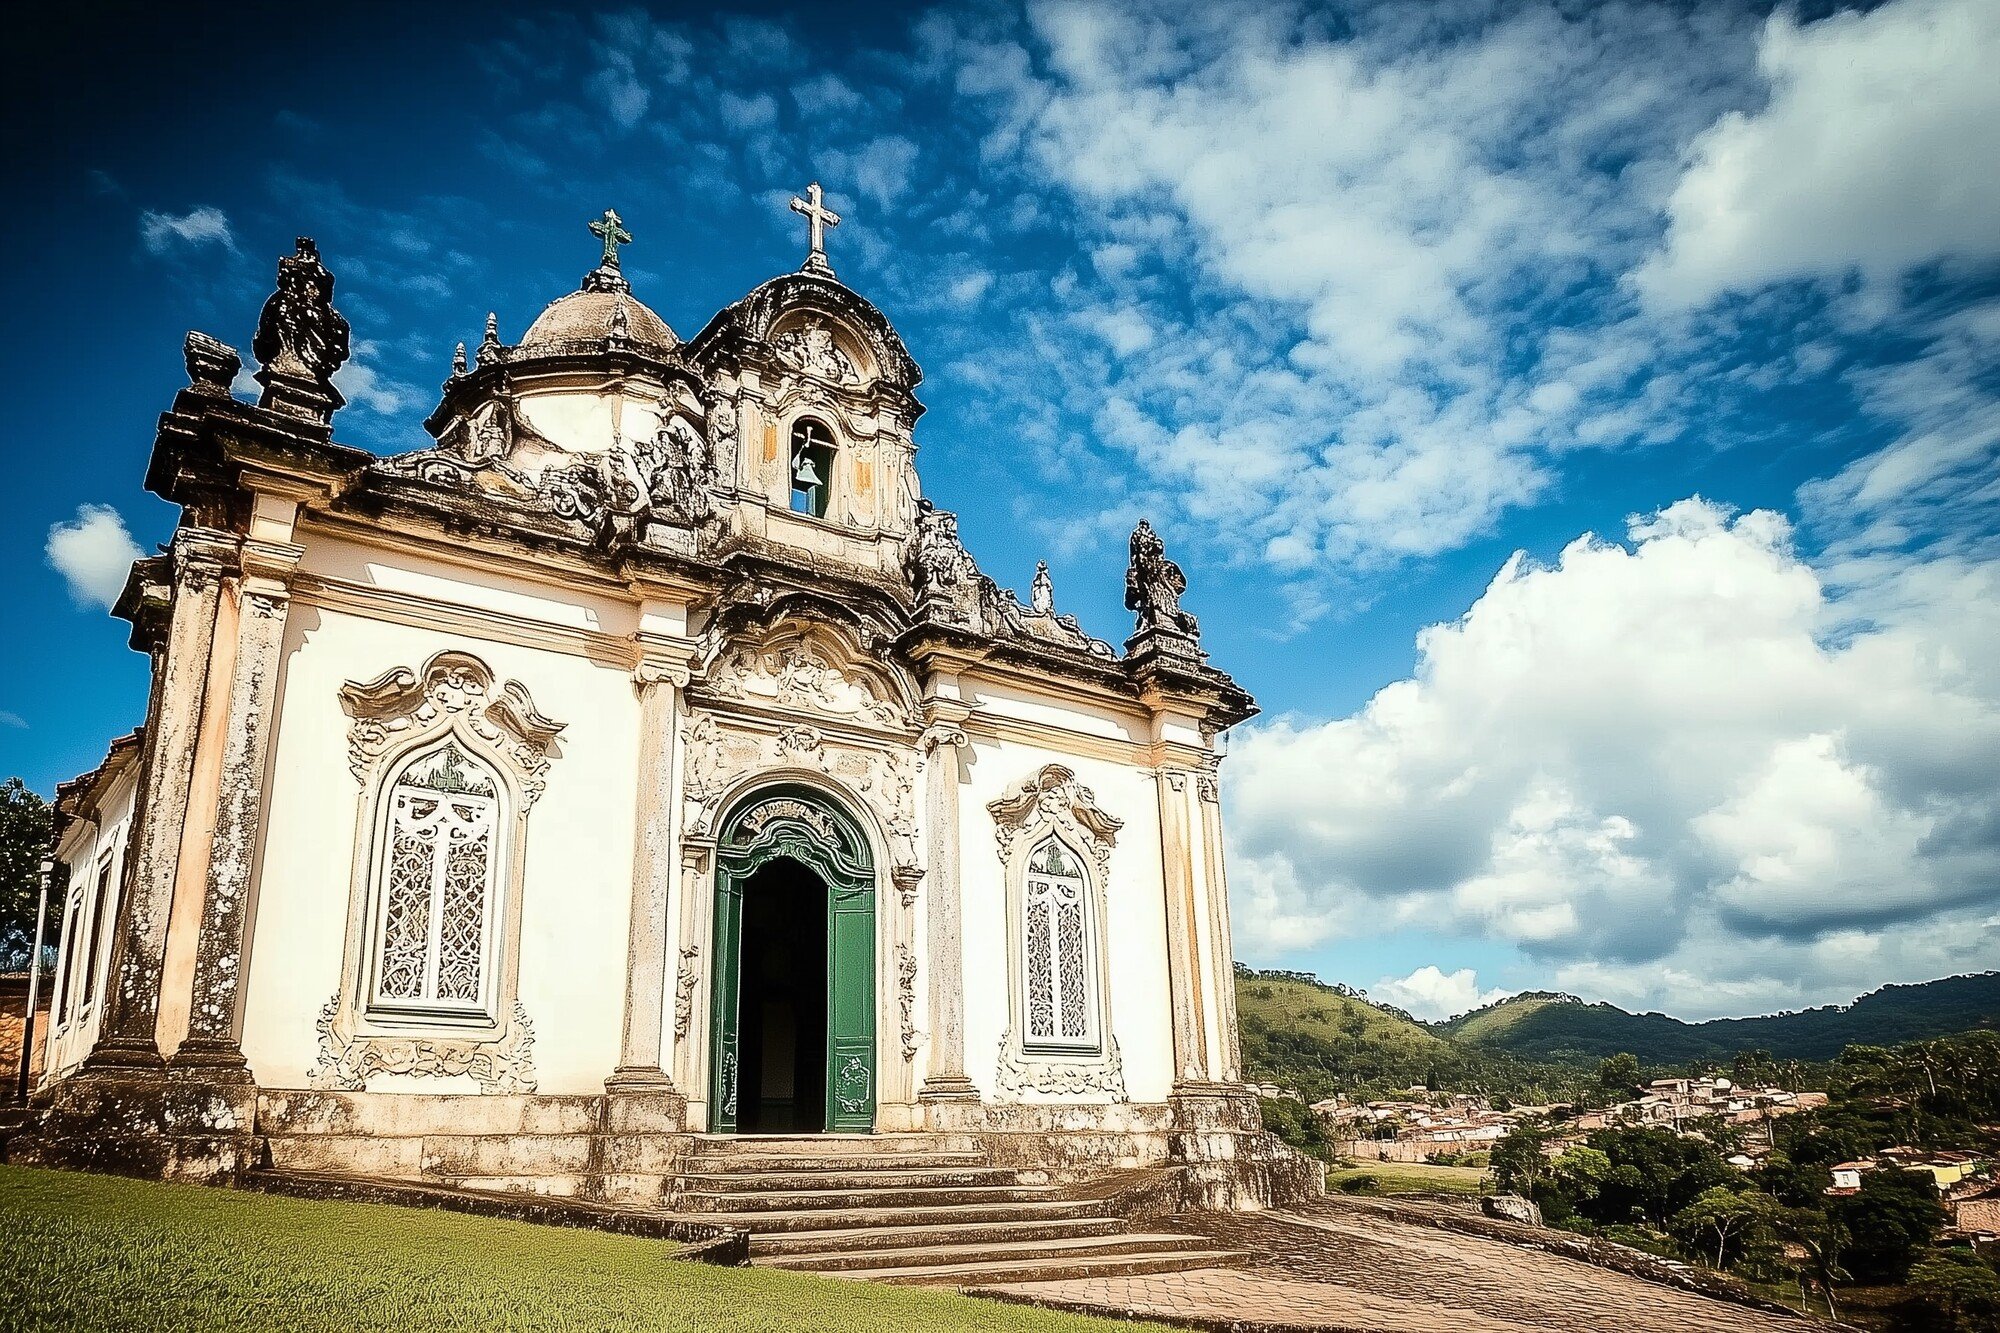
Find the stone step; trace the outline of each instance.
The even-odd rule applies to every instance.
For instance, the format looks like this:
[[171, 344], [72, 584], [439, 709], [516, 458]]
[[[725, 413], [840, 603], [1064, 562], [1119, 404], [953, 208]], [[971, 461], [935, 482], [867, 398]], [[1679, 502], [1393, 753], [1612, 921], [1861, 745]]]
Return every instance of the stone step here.
[[892, 1268], [830, 1270], [824, 1276], [907, 1285], [928, 1285], [973, 1288], [990, 1284], [1070, 1280], [1086, 1278], [1179, 1272], [1196, 1269], [1244, 1266], [1256, 1258], [1244, 1252], [1221, 1250], [1170, 1250], [1116, 1255], [1009, 1259], [941, 1265]]
[[863, 1269], [897, 1271], [1034, 1258], [1059, 1263], [1110, 1258], [1194, 1252], [1211, 1253], [1212, 1243], [1204, 1238], [1168, 1233], [1138, 1233], [1058, 1238], [992, 1240], [886, 1249], [872, 1248], [775, 1255], [752, 1255], [752, 1264], [798, 1271], [835, 1272]]
[[682, 1159], [682, 1170], [692, 1174], [745, 1174], [771, 1172], [909, 1170], [947, 1170], [988, 1166], [987, 1156], [978, 1152], [908, 1152], [867, 1154], [739, 1155], [713, 1154], [699, 1147]]
[[448, 1187], [486, 1193], [530, 1194], [542, 1197], [571, 1198], [587, 1193], [585, 1176], [577, 1174], [551, 1174], [478, 1175], [445, 1175], [434, 1178]]
[[1010, 1241], [1052, 1240], [1113, 1235], [1123, 1232], [1126, 1223], [1116, 1217], [1083, 1217], [1042, 1221], [961, 1222], [944, 1225], [904, 1225], [756, 1234], [749, 1238], [749, 1252], [754, 1257], [872, 1249], [902, 1249], [936, 1245], [968, 1244], [979, 1240]]
[[[1018, 1186], [1040, 1187], [1046, 1184], [1045, 1173], [1025, 1173], [1017, 1169], [980, 1166], [945, 1169], [821, 1170], [708, 1173], [684, 1170], [672, 1179], [686, 1192], [831, 1192], [898, 1189], [923, 1187]], [[1043, 1175], [1043, 1180], [1023, 1182], [1022, 1174]]]
[[867, 1188], [828, 1190], [690, 1190], [679, 1194], [679, 1207], [692, 1212], [822, 1211], [836, 1214], [868, 1209], [895, 1210], [960, 1205], [985, 1205], [1052, 1200], [1060, 1193], [1051, 1186], [984, 1185], [937, 1187]]
[[685, 1215], [702, 1222], [744, 1230], [756, 1235], [904, 1226], [952, 1226], [964, 1223], [1074, 1220], [1101, 1217], [1101, 1201], [1056, 1199], [1047, 1201], [895, 1207], [861, 1208], [842, 1211], [820, 1207], [790, 1210], [725, 1212], [683, 1209]]

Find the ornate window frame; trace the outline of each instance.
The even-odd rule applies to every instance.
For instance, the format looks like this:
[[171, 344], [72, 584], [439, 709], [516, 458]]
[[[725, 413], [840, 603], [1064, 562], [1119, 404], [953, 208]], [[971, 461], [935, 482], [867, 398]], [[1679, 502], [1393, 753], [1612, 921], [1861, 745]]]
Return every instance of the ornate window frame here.
[[[472, 1075], [484, 1093], [533, 1091], [532, 1026], [517, 995], [523, 870], [528, 816], [544, 788], [552, 744], [564, 726], [541, 715], [524, 686], [514, 680], [499, 684], [489, 666], [470, 653], [454, 650], [436, 654], [418, 671], [398, 667], [369, 682], [350, 682], [340, 689], [340, 701], [349, 718], [349, 767], [360, 787], [348, 923], [339, 990], [321, 1011], [319, 1060], [311, 1074], [315, 1086], [360, 1090], [371, 1074]], [[379, 997], [378, 952], [397, 784], [414, 765], [452, 745], [485, 769], [495, 784], [483, 968], [479, 1001], [469, 1004]]]
[[[1098, 808], [1093, 793], [1065, 766], [1050, 763], [986, 806], [993, 821], [1007, 892], [1009, 1000], [1009, 1023], [1002, 1035], [995, 1086], [1004, 1093], [1058, 1095], [1101, 1094], [1119, 1102], [1127, 1099], [1121, 1057], [1110, 1019], [1110, 983], [1107, 894], [1111, 852], [1123, 821]], [[1086, 994], [1091, 1041], [1071, 1043], [1054, 1040], [1029, 1041], [1027, 933], [1029, 861], [1051, 838], [1062, 844], [1083, 866]]]

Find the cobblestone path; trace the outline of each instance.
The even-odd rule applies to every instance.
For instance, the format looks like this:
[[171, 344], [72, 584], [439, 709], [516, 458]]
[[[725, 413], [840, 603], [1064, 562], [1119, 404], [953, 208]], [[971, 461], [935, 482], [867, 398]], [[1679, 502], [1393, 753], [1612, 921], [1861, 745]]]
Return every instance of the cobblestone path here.
[[1268, 1258], [1256, 1267], [1026, 1284], [1001, 1288], [1009, 1295], [1067, 1307], [1087, 1307], [1166, 1319], [1231, 1322], [1248, 1327], [1340, 1330], [1355, 1333], [1689, 1333], [1807, 1333], [1815, 1324], [1705, 1297], [1571, 1259], [1494, 1240], [1446, 1231], [1330, 1200], [1295, 1211], [1186, 1217], [1175, 1222]]

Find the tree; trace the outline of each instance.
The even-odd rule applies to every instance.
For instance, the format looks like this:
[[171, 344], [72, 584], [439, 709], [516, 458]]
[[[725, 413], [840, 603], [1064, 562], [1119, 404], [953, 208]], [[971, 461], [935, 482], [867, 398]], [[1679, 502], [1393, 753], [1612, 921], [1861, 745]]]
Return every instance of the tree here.
[[1598, 1066], [1597, 1076], [1600, 1089], [1616, 1098], [1631, 1092], [1639, 1082], [1640, 1070], [1639, 1060], [1632, 1053], [1620, 1053], [1603, 1059]]
[[1874, 1284], [1898, 1283], [1907, 1277], [1918, 1252], [1927, 1247], [1948, 1218], [1938, 1199], [1933, 1178], [1927, 1173], [1882, 1165], [1864, 1175], [1859, 1193], [1837, 1200], [1835, 1210], [1851, 1238], [1847, 1251], [1848, 1264], [1857, 1281]]
[[1530, 1195], [1535, 1185], [1549, 1172], [1549, 1163], [1542, 1150], [1547, 1134], [1531, 1124], [1518, 1124], [1496, 1143], [1490, 1154], [1489, 1165], [1498, 1192]]
[[1713, 1241], [1715, 1253], [1714, 1267], [1718, 1270], [1731, 1266], [1730, 1257], [1767, 1247], [1781, 1207], [1771, 1196], [1758, 1192], [1738, 1192], [1726, 1186], [1714, 1186], [1703, 1191], [1693, 1202], [1674, 1216], [1672, 1230], [1684, 1240], [1701, 1243], [1705, 1252], [1707, 1243]]
[[[0, 785], [0, 962], [11, 968], [24, 966], [33, 941], [40, 888], [40, 863], [49, 850], [53, 814], [51, 806], [16, 776]], [[59, 896], [51, 893], [47, 930], [53, 939], [63, 904]]]
[[1646, 1127], [1604, 1129], [1590, 1134], [1588, 1144], [1608, 1156], [1614, 1167], [1600, 1187], [1597, 1198], [1578, 1210], [1599, 1224], [1627, 1223], [1638, 1217], [1660, 1228], [1710, 1186], [1734, 1184], [1739, 1178], [1713, 1145], [1700, 1139], [1680, 1137], [1668, 1130]]
[[1808, 1273], [1826, 1297], [1830, 1318], [1839, 1319], [1835, 1291], [1837, 1284], [1851, 1277], [1840, 1261], [1851, 1238], [1838, 1218], [1815, 1208], [1783, 1208], [1773, 1219], [1778, 1234], [1795, 1245], [1802, 1256], [1801, 1289], [1805, 1288], [1805, 1278]]
[[1914, 1333], [1988, 1333], [2000, 1327], [2000, 1274], [1975, 1254], [1964, 1250], [1944, 1250], [1933, 1253], [1913, 1266], [1909, 1279], [1910, 1298], [1898, 1317], [1900, 1326]]

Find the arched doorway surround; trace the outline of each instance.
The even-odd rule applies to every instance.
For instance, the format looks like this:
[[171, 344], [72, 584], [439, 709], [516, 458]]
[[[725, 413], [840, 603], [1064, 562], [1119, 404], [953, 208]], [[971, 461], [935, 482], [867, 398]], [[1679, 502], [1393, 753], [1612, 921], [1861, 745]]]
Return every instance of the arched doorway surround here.
[[[709, 1130], [724, 1133], [772, 1126], [759, 1122], [789, 1103], [793, 1114], [816, 1103], [824, 1109], [819, 1128], [835, 1132], [867, 1132], [874, 1127], [876, 1094], [875, 873], [873, 852], [856, 822], [833, 798], [813, 787], [789, 783], [759, 789], [740, 800], [722, 823], [716, 851]], [[781, 961], [784, 949], [809, 948], [824, 941], [824, 1004], [798, 1003], [808, 997], [761, 994], [757, 960]], [[823, 1023], [823, 1085], [820, 1089], [790, 1087], [787, 1097], [765, 1096], [765, 1087], [784, 1082], [784, 1056], [818, 1048], [817, 1034], [785, 1029], [786, 1015]], [[803, 918], [807, 898], [823, 901], [823, 932], [761, 900], [746, 914], [746, 895], [785, 893]], [[785, 939], [745, 937], [746, 919], [754, 931], [787, 928]], [[757, 1056], [757, 1068], [745, 1070], [745, 1055]], [[759, 1094], [755, 1104], [744, 1101], [746, 1089]], [[779, 1052], [776, 1042], [794, 1042]]]

